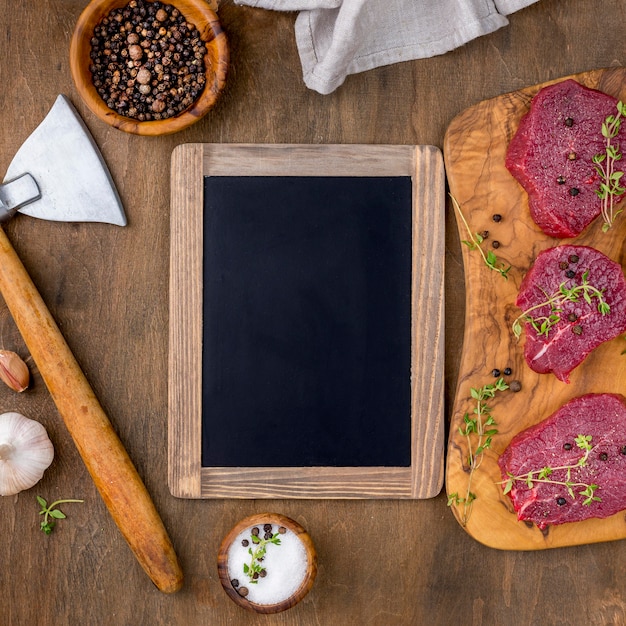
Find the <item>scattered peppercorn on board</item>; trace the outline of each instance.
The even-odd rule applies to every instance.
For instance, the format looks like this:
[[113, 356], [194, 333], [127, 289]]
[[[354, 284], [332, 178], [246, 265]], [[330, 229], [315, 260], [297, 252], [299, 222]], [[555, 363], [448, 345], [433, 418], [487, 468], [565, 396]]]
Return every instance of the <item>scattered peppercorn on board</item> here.
[[[172, 158], [171, 185], [170, 324], [169, 385], [169, 484], [172, 494], [185, 498], [350, 498], [419, 499], [437, 496], [443, 484], [444, 439], [443, 396], [443, 332], [445, 181], [442, 154], [436, 147], [400, 145], [183, 144], [175, 149]], [[408, 402], [405, 415], [383, 410], [374, 418], [383, 424], [399, 419], [409, 426], [401, 444], [409, 450], [406, 464], [386, 465], [333, 466], [303, 463], [302, 467], [237, 466], [224, 462], [219, 466], [203, 465], [203, 431], [209, 437], [216, 426], [203, 430], [203, 420], [211, 419], [212, 402], [203, 410], [203, 298], [208, 292], [203, 281], [203, 265], [211, 272], [214, 249], [205, 251], [203, 177], [346, 177], [351, 179], [369, 177], [398, 177], [409, 179], [407, 240], [401, 251], [409, 266], [407, 289], [402, 298], [409, 321], [405, 379]], [[240, 426], [248, 411], [239, 409], [227, 413], [237, 425], [232, 437], [242, 446], [241, 437], [250, 437], [250, 428]], [[315, 442], [298, 446], [303, 461]], [[299, 211], [320, 214], [316, 209], [300, 202]], [[300, 411], [291, 413], [292, 422], [303, 426]], [[266, 352], [283, 338], [275, 337], [263, 347]], [[354, 390], [343, 387], [337, 395], [351, 396]], [[230, 248], [246, 251], [240, 239]], [[319, 412], [315, 416], [323, 427], [326, 415]], [[388, 231], [390, 219], [384, 217], [382, 230]], [[308, 373], [306, 365], [297, 364], [293, 367]], [[258, 406], [253, 405], [248, 412], [257, 416]], [[377, 440], [366, 444], [373, 447], [381, 443]], [[219, 368], [226, 358], [216, 358]], [[364, 275], [349, 278], [358, 282]], [[259, 307], [249, 314], [258, 316]], [[285, 412], [282, 405], [272, 409]], [[265, 281], [262, 290], [270, 291]], [[251, 376], [262, 377], [260, 370]], [[244, 315], [239, 307], [237, 317]], [[227, 338], [238, 333], [238, 327]]]
[[[506, 150], [532, 98], [542, 87], [568, 78], [626, 101], [626, 68], [611, 68], [582, 73], [537, 85], [481, 102], [458, 115], [450, 124], [444, 140], [444, 157], [450, 192], [461, 212], [455, 211], [461, 241], [469, 240], [468, 226], [472, 234], [483, 234], [481, 248], [496, 255], [496, 267], [509, 268], [506, 278], [486, 265], [478, 250], [462, 244], [466, 292], [465, 334], [447, 451], [446, 488], [451, 507], [458, 521], [473, 538], [491, 547], [510, 550], [535, 550], [626, 538], [626, 517], [623, 512], [605, 519], [594, 519], [540, 529], [518, 521], [509, 497], [503, 494], [497, 460], [515, 434], [544, 419], [572, 398], [594, 392], [626, 393], [626, 342], [622, 336], [597, 348], [572, 372], [570, 385], [563, 383], [551, 374], [536, 374], [526, 365], [523, 352], [524, 338], [516, 339], [511, 325], [520, 312], [515, 303], [521, 280], [540, 251], [564, 243], [592, 246], [624, 266], [623, 243], [626, 236], [626, 215], [618, 216], [615, 225], [604, 234], [600, 217], [575, 239], [560, 240], [545, 236], [529, 215], [527, 195], [505, 167]], [[477, 402], [471, 392], [496, 383], [499, 377], [519, 390], [498, 390], [485, 400], [494, 423], [487, 428], [494, 431], [490, 445], [482, 452], [482, 461], [469, 480], [468, 457], [476, 444], [474, 435], [469, 440], [460, 432], [467, 425], [464, 416], [475, 417]]]

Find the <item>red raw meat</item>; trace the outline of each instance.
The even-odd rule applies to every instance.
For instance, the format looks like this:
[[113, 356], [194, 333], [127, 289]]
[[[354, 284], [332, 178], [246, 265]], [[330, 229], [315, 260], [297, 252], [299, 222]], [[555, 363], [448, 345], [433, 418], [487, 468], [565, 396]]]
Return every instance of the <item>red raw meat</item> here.
[[[530, 110], [523, 118], [508, 148], [505, 163], [506, 167], [528, 193], [530, 213], [536, 224], [550, 237], [569, 238], [579, 235], [601, 212], [601, 200], [594, 191], [599, 189], [600, 179], [592, 161], [594, 155], [605, 153], [605, 140], [601, 133], [602, 125], [608, 115], [617, 115], [617, 100], [607, 94], [584, 87], [574, 80], [566, 80], [541, 89], [531, 101]], [[613, 143], [626, 145], [626, 124], [622, 124], [619, 132]], [[625, 171], [626, 160], [615, 162], [615, 170]], [[615, 196], [616, 203], [622, 196]]]
[[[518, 477], [549, 467], [575, 466], [586, 452], [576, 444], [576, 438], [582, 435], [591, 437], [589, 444], [591, 448], [585, 466], [572, 469], [569, 476], [566, 469], [554, 469], [548, 478], [553, 481], [579, 483], [570, 485], [573, 496], [566, 486], [534, 480], [531, 487], [523, 480], [515, 480], [509, 494], [520, 521], [534, 522], [539, 528], [591, 518], [605, 518], [626, 508], [626, 398], [616, 394], [589, 394], [571, 400], [545, 420], [516, 435], [498, 460], [503, 480], [508, 481], [511, 475]], [[588, 497], [579, 493], [586, 489], [585, 485], [598, 485], [592, 494], [600, 500], [585, 501]]]
[[[547, 297], [557, 292], [562, 284], [569, 289], [583, 283], [583, 275], [587, 274], [587, 282], [601, 291], [603, 299], [610, 307], [610, 311], [603, 315], [598, 310], [599, 299], [592, 296], [590, 304], [580, 297], [577, 302], [565, 302], [560, 306], [559, 321], [545, 334], [539, 334], [528, 321], [524, 324], [526, 337], [525, 350], [525, 360], [531, 369], [539, 373], [553, 372], [558, 379], [568, 383], [571, 371], [582, 362], [591, 351], [603, 342], [613, 339], [626, 331], [626, 283], [621, 266], [594, 248], [586, 246], [563, 245], [545, 250], [538, 255], [533, 266], [522, 280], [516, 303], [523, 312], [546, 301]], [[535, 318], [551, 314], [550, 306], [546, 305], [532, 311], [530, 315]]]

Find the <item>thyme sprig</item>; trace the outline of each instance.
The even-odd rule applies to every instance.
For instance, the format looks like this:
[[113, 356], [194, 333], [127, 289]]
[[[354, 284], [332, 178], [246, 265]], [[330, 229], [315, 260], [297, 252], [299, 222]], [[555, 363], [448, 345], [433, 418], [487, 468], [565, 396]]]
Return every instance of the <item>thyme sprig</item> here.
[[621, 122], [621, 118], [626, 115], [626, 105], [620, 101], [617, 105], [617, 114], [607, 116], [601, 127], [602, 135], [605, 139], [605, 152], [594, 155], [592, 161], [601, 180], [600, 186], [595, 192], [602, 201], [601, 213], [604, 221], [601, 231], [606, 232], [611, 228], [615, 219], [622, 210], [614, 211], [615, 199], [625, 193], [626, 189], [620, 184], [624, 172], [615, 169], [615, 163], [622, 158], [619, 145], [611, 142], [619, 133]]
[[491, 447], [492, 439], [498, 432], [496, 423], [491, 413], [491, 409], [488, 405], [488, 401], [494, 398], [497, 392], [509, 389], [503, 378], [499, 378], [495, 383], [485, 385], [480, 388], [471, 388], [470, 393], [476, 404], [472, 415], [466, 412], [463, 418], [464, 425], [458, 429], [460, 434], [466, 438], [468, 449], [467, 463], [468, 467], [468, 482], [466, 492], [462, 497], [456, 492], [448, 495], [448, 506], [462, 506], [461, 517], [461, 526], [466, 526], [471, 514], [472, 506], [477, 496], [472, 491], [472, 481], [474, 472], [480, 467], [483, 459], [484, 452]]
[[254, 545], [254, 551], [252, 546], [248, 549], [248, 553], [251, 557], [250, 563], [243, 563], [243, 572], [248, 576], [250, 584], [258, 584], [259, 577], [264, 577], [266, 571], [261, 563], [266, 555], [268, 545], [273, 544], [279, 546], [281, 542], [279, 533], [273, 533], [269, 539], [261, 539], [258, 535], [252, 534], [251, 539]]
[[[574, 490], [582, 488], [577, 494], [584, 497], [583, 505], [589, 505], [593, 502], [602, 500], [594, 494], [599, 488], [597, 484], [591, 483], [578, 482], [572, 479], [572, 472], [587, 466], [589, 456], [593, 448], [591, 444], [592, 436], [588, 435], [578, 435], [575, 439], [575, 443], [583, 452], [582, 456], [573, 464], [551, 467], [547, 466], [540, 469], [531, 471], [517, 476], [507, 471], [508, 479], [499, 483], [504, 485], [504, 494], [508, 494], [513, 487], [515, 482], [524, 482], [530, 490], [536, 483], [544, 483], [564, 486], [571, 498], [575, 501], [576, 495]], [[557, 471], [566, 471], [565, 480], [556, 480], [550, 477]]]
[[451, 193], [450, 195], [453, 205], [460, 217], [468, 233], [469, 239], [460, 241], [471, 250], [478, 250], [486, 266], [490, 269], [499, 273], [504, 279], [508, 280], [508, 276], [511, 266], [506, 267], [504, 263], [499, 261], [495, 253], [490, 250], [485, 254], [481, 246], [485, 238], [478, 233], [473, 233], [465, 217], [462, 212], [457, 200]]
[[[604, 291], [588, 283], [588, 270], [582, 274], [581, 283], [568, 287], [566, 282], [561, 283], [557, 291], [550, 295], [546, 294], [546, 300], [527, 309], [514, 320], [511, 328], [518, 340], [522, 331], [522, 322], [529, 322], [537, 334], [548, 336], [549, 331], [561, 320], [562, 305], [567, 302], [577, 303], [581, 297], [590, 305], [595, 297], [598, 301], [597, 307], [599, 314], [604, 315], [610, 313], [610, 306], [604, 298]], [[550, 312], [546, 315], [534, 317], [529, 315], [534, 311], [546, 306], [550, 306]]]
[[36, 496], [37, 501], [39, 504], [41, 509], [38, 514], [45, 516], [40, 524], [40, 529], [47, 535], [51, 534], [55, 525], [55, 520], [65, 519], [66, 515], [59, 509], [57, 507], [62, 504], [69, 503], [82, 503], [84, 500], [70, 499], [63, 499], [55, 501], [48, 505], [47, 501], [42, 496]]

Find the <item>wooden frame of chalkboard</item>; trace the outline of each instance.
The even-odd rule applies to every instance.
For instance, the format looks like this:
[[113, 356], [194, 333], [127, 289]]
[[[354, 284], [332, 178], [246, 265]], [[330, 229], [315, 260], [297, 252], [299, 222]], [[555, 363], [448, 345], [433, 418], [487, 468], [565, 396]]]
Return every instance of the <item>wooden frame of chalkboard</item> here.
[[[182, 144], [172, 154], [171, 177], [168, 422], [168, 483], [172, 495], [183, 498], [356, 498], [419, 499], [436, 496], [443, 485], [443, 383], [445, 177], [441, 152], [434, 146], [245, 144]], [[203, 466], [203, 336], [204, 256], [204, 186], [206, 177], [407, 177], [411, 178], [410, 327], [410, 454], [407, 466], [313, 466], [291, 467]]]

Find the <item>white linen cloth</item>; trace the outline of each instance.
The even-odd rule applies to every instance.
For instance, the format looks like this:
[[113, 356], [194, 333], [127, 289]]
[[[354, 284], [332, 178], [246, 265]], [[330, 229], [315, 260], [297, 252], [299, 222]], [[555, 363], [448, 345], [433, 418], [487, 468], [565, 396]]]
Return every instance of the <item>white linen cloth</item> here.
[[304, 82], [310, 88], [324, 94], [329, 94], [343, 83], [347, 75], [402, 61], [429, 57], [445, 53], [475, 38], [492, 32], [508, 24], [506, 16], [539, 0], [234, 0], [239, 4], [268, 9], [287, 11], [300, 11], [295, 24], [296, 41], [302, 65]]

